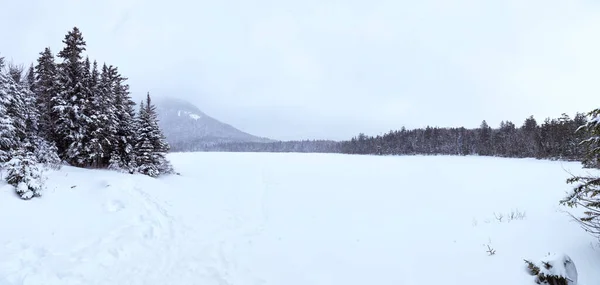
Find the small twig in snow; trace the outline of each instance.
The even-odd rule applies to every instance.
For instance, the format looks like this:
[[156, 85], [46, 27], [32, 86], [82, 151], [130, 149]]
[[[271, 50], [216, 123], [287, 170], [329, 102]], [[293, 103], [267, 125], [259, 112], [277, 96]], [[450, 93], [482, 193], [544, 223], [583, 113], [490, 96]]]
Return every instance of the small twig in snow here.
[[496, 253], [495, 249], [491, 248], [490, 245], [487, 245], [488, 250], [487, 251], [490, 256], [495, 254]]
[[494, 215], [496, 219], [500, 222], [502, 222], [502, 220], [504, 217], [504, 215], [502, 213], [498, 214], [497, 215], [494, 211]]

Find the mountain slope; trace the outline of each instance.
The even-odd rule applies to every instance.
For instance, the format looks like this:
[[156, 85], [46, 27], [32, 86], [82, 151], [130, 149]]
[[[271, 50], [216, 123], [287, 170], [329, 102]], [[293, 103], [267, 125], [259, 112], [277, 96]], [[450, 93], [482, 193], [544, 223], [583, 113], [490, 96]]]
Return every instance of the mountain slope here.
[[168, 98], [162, 98], [157, 100], [156, 104], [159, 117], [159, 123], [168, 141], [171, 145], [173, 151], [188, 151], [200, 149], [208, 145], [213, 145], [218, 143], [237, 142], [272, 142], [268, 139], [259, 137], [243, 132], [228, 124], [219, 121], [205, 114], [198, 108], [189, 102], [180, 99]]

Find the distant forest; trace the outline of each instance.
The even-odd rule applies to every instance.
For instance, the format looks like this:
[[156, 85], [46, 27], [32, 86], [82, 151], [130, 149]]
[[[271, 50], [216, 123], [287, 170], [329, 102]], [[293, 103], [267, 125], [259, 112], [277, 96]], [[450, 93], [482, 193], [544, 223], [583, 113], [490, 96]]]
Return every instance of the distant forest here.
[[[202, 145], [198, 145], [193, 149], [186, 149], [186, 151], [201, 151], [224, 152], [287, 152], [310, 153], [341, 153], [341, 146], [340, 142], [325, 140], [304, 140], [302, 141], [281, 141], [265, 143], [259, 142], [233, 142], [210, 144]], [[178, 146], [174, 144], [173, 151], [178, 151], [183, 150], [180, 148], [175, 148]]]
[[462, 127], [447, 128], [429, 127], [408, 130], [404, 127], [379, 136], [368, 136], [362, 133], [346, 141], [339, 142], [322, 140], [263, 143], [224, 143], [207, 146], [196, 150], [203, 151], [260, 152], [297, 152], [390, 155], [474, 155], [524, 158], [526, 157], [567, 160], [580, 160], [586, 152], [585, 147], [579, 143], [590, 136], [584, 129], [578, 131], [579, 127], [587, 123], [587, 116], [583, 113], [578, 113], [572, 118], [565, 114], [556, 119], [547, 118], [540, 125], [532, 115], [524, 121], [520, 127], [509, 121], [503, 121], [498, 128], [491, 128], [484, 119], [479, 128], [469, 129]]

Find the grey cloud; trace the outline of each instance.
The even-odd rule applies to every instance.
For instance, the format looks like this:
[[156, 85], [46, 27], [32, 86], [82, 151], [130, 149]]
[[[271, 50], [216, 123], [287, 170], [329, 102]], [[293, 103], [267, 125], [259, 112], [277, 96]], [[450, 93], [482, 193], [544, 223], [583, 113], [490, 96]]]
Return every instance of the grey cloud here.
[[307, 1], [180, 1], [111, 0], [107, 1], [59, 0], [50, 2], [30, 0], [10, 2], [8, 17], [0, 19], [0, 24], [6, 29], [0, 48], [2, 54], [19, 62], [33, 62], [43, 47], [50, 45], [57, 53], [64, 35], [74, 24], [80, 27], [88, 43], [88, 52], [92, 58], [114, 64], [129, 78], [134, 95], [139, 97], [149, 91], [158, 96], [178, 96], [194, 102], [206, 113], [250, 133], [280, 139], [324, 138], [343, 139], [361, 132], [376, 134], [403, 126], [418, 127], [427, 125], [476, 127], [484, 118], [492, 125], [498, 125], [501, 120], [511, 120], [519, 125], [526, 116], [533, 114], [541, 121], [544, 117], [589, 110], [600, 89], [597, 83], [600, 73], [600, 42], [595, 35], [600, 28], [600, 6], [595, 1], [476, 1], [472, 0], [368, 1], [313, 0]]

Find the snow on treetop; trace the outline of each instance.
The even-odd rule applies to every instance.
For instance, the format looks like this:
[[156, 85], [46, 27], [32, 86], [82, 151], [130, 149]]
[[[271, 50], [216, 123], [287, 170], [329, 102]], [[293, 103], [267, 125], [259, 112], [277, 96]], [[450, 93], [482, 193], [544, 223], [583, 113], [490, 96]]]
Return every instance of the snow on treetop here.
[[[574, 263], [568, 255], [564, 254], [549, 254], [543, 258], [542, 261], [535, 263], [540, 268], [540, 272], [547, 276], [558, 276], [563, 277], [569, 281], [569, 285], [577, 284], [577, 270]], [[550, 265], [549, 269], [546, 264]]]
[[596, 124], [600, 124], [600, 113], [598, 114], [593, 118], [590, 121], [591, 123]]

